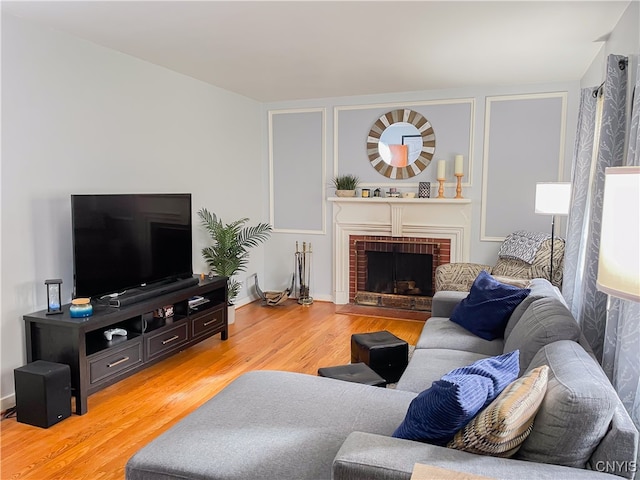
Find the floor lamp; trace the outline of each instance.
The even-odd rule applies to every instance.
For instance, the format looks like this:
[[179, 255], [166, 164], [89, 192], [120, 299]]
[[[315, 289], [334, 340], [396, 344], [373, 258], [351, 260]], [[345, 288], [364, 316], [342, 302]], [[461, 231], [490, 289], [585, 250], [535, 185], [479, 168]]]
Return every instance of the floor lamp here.
[[605, 169], [605, 178], [597, 279], [596, 283], [597, 289], [609, 295], [631, 301], [640, 302], [640, 167], [610, 167]]
[[567, 182], [546, 182], [536, 184], [535, 203], [535, 214], [552, 215], [551, 232], [551, 255], [549, 281], [553, 284], [553, 262], [555, 227], [555, 215], [568, 215], [570, 206], [571, 194], [571, 184]]

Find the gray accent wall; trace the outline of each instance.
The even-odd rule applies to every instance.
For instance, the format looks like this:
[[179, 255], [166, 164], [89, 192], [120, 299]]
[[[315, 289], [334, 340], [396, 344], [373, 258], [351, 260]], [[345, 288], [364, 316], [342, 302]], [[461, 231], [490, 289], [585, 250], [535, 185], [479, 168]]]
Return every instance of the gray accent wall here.
[[487, 97], [484, 147], [481, 240], [492, 241], [501, 241], [511, 232], [522, 229], [546, 232], [550, 231], [551, 217], [534, 214], [535, 182], [551, 182], [560, 181], [563, 169], [565, 146], [566, 106], [567, 92], [553, 92], [530, 95], [504, 96]]
[[[471, 145], [473, 126], [473, 116], [475, 108], [475, 98], [447, 99], [399, 104], [395, 103], [374, 105], [340, 106], [335, 108], [334, 166], [332, 170], [334, 175], [355, 174], [360, 178], [364, 187], [376, 188], [403, 187], [417, 192], [418, 182], [436, 182], [437, 161], [443, 159], [447, 161], [447, 183], [454, 186], [453, 163], [456, 154], [464, 155], [465, 162], [465, 172], [469, 172], [472, 152]], [[372, 126], [381, 115], [398, 108], [407, 108], [422, 114], [433, 126], [436, 139], [436, 148], [432, 161], [426, 169], [411, 179], [391, 180], [381, 175], [372, 167], [366, 153], [366, 140]], [[464, 184], [470, 186], [468, 174], [464, 179]], [[333, 192], [329, 190], [329, 195], [333, 197]]]

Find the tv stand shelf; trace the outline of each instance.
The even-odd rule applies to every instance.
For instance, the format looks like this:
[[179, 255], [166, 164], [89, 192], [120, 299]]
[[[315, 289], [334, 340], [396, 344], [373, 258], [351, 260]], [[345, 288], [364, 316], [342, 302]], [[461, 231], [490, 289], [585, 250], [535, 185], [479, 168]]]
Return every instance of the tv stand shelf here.
[[[63, 315], [46, 315], [46, 310], [24, 315], [26, 338], [27, 362], [42, 360], [66, 364], [71, 368], [72, 393], [75, 398], [75, 412], [80, 415], [88, 412], [87, 401], [89, 395], [218, 333], [223, 341], [228, 338], [227, 308], [227, 277], [213, 277], [179, 290], [168, 292], [131, 304], [117, 308], [93, 303], [94, 311], [92, 316], [84, 318], [71, 318], [68, 305], [63, 306]], [[122, 328], [128, 332], [126, 336], [113, 336], [111, 342], [104, 337], [104, 331], [113, 328]], [[166, 318], [153, 314], [167, 306], [173, 306], [173, 315]], [[190, 309], [188, 300], [196, 295], [204, 298], [203, 303]]]

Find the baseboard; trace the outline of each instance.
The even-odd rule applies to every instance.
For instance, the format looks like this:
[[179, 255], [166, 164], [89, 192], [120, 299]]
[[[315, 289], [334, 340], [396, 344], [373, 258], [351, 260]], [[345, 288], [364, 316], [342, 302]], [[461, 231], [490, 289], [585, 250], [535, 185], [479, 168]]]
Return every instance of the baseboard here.
[[[238, 308], [261, 299], [256, 295], [252, 294], [248, 296], [240, 299], [236, 299], [235, 302], [236, 308]], [[331, 302], [333, 303], [333, 299], [331, 295], [320, 295], [316, 296], [312, 295], [313, 299], [318, 301]], [[289, 297], [295, 300], [295, 297]]]
[[12, 394], [7, 396], [0, 399], [0, 412], [4, 412], [10, 408], [15, 407], [16, 404], [15, 399], [15, 393]]

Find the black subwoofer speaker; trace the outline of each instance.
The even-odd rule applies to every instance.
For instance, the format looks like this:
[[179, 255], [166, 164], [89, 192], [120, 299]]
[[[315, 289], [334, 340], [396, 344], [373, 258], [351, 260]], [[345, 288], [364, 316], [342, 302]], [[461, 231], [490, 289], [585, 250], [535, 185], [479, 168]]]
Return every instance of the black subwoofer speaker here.
[[14, 370], [17, 421], [44, 428], [50, 427], [71, 415], [71, 388], [70, 369], [68, 365], [38, 360]]

